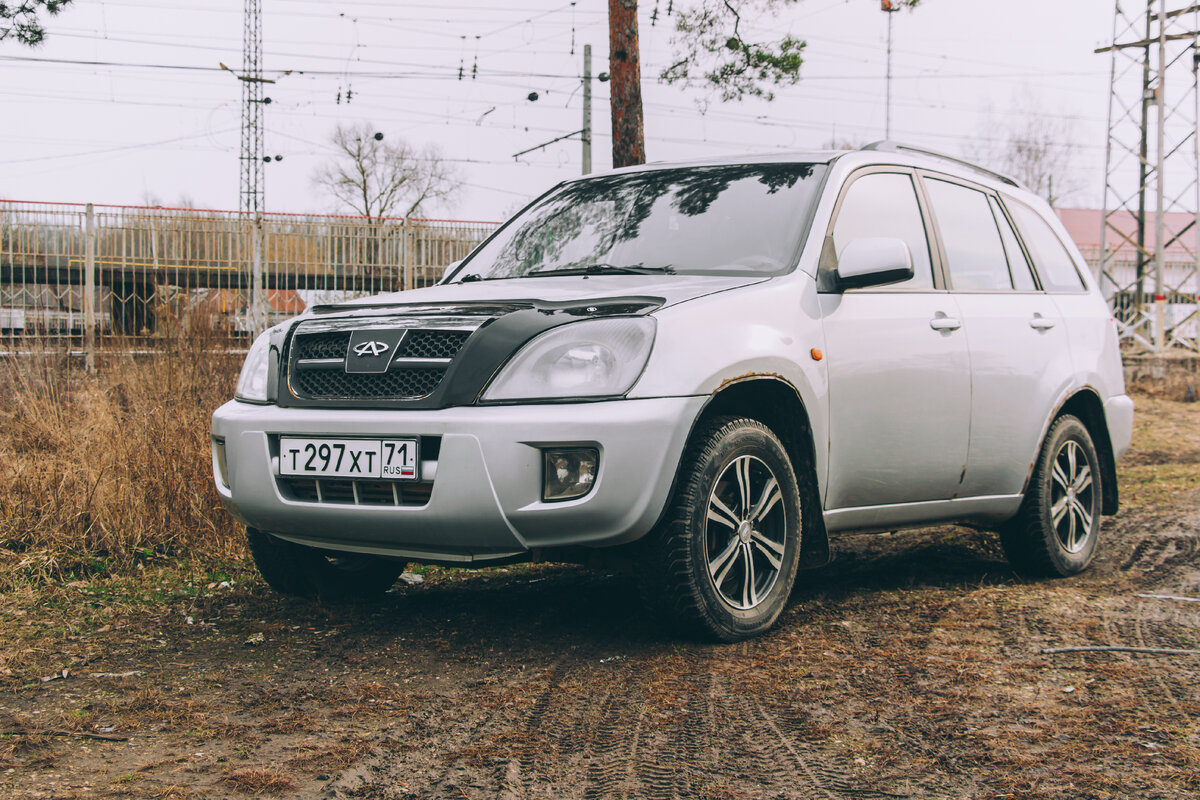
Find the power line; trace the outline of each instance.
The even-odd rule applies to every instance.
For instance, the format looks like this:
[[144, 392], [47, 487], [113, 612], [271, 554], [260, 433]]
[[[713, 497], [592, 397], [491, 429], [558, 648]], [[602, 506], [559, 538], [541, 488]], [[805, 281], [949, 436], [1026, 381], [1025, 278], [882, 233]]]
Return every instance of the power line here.
[[88, 151], [78, 153], [38, 156], [0, 161], [0, 164], [20, 164], [32, 162], [64, 159], [109, 154], [123, 151], [160, 146], [207, 137], [213, 135], [227, 133], [237, 129], [230, 128], [215, 132], [208, 132], [169, 139]]

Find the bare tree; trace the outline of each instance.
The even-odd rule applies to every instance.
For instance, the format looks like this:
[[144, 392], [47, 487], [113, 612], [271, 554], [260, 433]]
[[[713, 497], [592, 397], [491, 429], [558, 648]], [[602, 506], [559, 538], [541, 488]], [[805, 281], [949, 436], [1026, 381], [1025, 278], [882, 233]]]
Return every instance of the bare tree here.
[[337, 200], [372, 221], [389, 216], [411, 217], [429, 203], [450, 198], [463, 185], [455, 169], [446, 162], [436, 145], [418, 148], [404, 141], [389, 142], [367, 122], [351, 127], [338, 126], [330, 140], [338, 153], [336, 159], [320, 167], [314, 175], [314, 181], [329, 190]]
[[0, 0], [0, 43], [12, 36], [20, 44], [32, 47], [39, 45], [44, 39], [45, 33], [38, 16], [43, 10], [47, 15], [56, 15], [73, 0], [19, 0], [19, 2], [4, 2]]
[[1069, 119], [1053, 116], [1041, 109], [1036, 101], [1031, 102], [1026, 95], [1020, 102], [1021, 111], [1007, 115], [1004, 122], [997, 120], [997, 115], [989, 113], [980, 134], [967, 148], [967, 156], [978, 163], [1013, 177], [1055, 206], [1079, 192], [1082, 186], [1075, 164], [1078, 151], [1074, 126]]

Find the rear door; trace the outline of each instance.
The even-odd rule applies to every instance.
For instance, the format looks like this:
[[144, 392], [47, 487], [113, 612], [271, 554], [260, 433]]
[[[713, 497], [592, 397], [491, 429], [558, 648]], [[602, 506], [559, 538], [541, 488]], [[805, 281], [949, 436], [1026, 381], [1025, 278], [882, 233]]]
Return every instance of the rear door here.
[[1105, 384], [1097, 365], [1116, 363], [1113, 353], [1117, 350], [1111, 312], [1099, 294], [1086, 288], [1083, 270], [1052, 228], [1035, 210], [1011, 198], [1004, 198], [1004, 203], [1009, 211], [1049, 296], [1063, 316], [1079, 381], [1090, 383], [1105, 395], [1122, 393], [1121, 386]]
[[1046, 422], [1072, 371], [1066, 326], [1058, 308], [1039, 284], [1006, 214], [992, 194], [974, 185], [923, 172], [922, 181], [933, 212], [944, 269], [962, 315], [964, 333], [970, 352], [972, 389], [970, 446], [960, 497], [1016, 494], [1022, 491]]
[[825, 505], [828, 510], [946, 499], [956, 495], [966, 462], [970, 419], [970, 377], [967, 344], [955, 298], [945, 290], [931, 258], [925, 212], [915, 189], [913, 173], [899, 168], [877, 168], [856, 173], [843, 189], [826, 242], [826, 273], [836, 267], [835, 256], [858, 237], [896, 237], [908, 243], [916, 275], [909, 281], [882, 287], [835, 292], [828, 289], [820, 295], [829, 379], [829, 469]]

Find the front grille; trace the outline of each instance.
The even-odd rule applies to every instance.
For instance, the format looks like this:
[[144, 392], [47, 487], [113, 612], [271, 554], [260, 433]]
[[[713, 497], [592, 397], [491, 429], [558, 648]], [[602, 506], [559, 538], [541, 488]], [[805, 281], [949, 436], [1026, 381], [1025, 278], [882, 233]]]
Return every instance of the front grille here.
[[356, 481], [283, 477], [278, 477], [278, 483], [285, 496], [296, 501], [329, 505], [392, 506], [423, 506], [427, 504], [431, 495], [433, 482]]
[[373, 374], [356, 373], [350, 374], [332, 369], [307, 369], [299, 368], [291, 384], [300, 396], [315, 399], [413, 399], [427, 396], [437, 387], [445, 373], [445, 368], [394, 368], [387, 373]]
[[406, 336], [401, 345], [399, 357], [408, 358], [424, 358], [447, 359], [453, 358], [469, 336], [471, 332], [461, 331], [412, 331]]
[[378, 373], [346, 373], [345, 361], [352, 334], [352, 329], [306, 332], [302, 326], [292, 339], [288, 384], [296, 397], [312, 400], [415, 400], [429, 396], [438, 388], [450, 364], [471, 335], [470, 330], [409, 329], [401, 341], [386, 372]]
[[295, 359], [344, 359], [346, 355], [351, 336], [349, 331], [320, 333], [297, 336], [293, 345]]

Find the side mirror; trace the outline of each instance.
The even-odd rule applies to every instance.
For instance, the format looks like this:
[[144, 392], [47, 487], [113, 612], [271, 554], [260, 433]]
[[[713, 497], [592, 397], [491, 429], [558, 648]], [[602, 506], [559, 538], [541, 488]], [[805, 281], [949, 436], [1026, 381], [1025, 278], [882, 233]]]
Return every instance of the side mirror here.
[[846, 289], [879, 286], [908, 280], [914, 276], [911, 254], [906, 243], [899, 238], [881, 237], [863, 237], [851, 241], [844, 249], [837, 261], [837, 285], [839, 289]]

